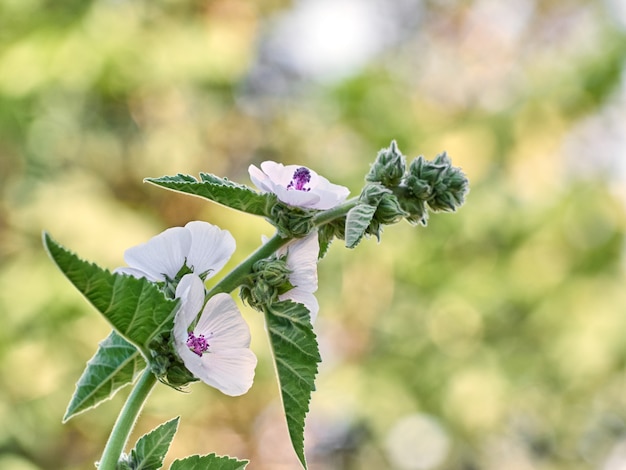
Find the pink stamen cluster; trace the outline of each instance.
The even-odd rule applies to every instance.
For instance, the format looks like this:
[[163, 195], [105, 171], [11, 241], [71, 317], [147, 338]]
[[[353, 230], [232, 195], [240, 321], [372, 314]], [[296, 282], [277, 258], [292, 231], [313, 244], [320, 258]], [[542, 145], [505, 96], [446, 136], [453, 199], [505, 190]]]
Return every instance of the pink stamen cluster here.
[[288, 184], [287, 189], [293, 189], [301, 191], [310, 191], [310, 188], [306, 188], [305, 185], [310, 182], [311, 178], [310, 170], [305, 167], [300, 167], [293, 174], [291, 182]]
[[201, 357], [204, 352], [208, 350], [209, 345], [204, 335], [202, 334], [196, 337], [193, 332], [188, 332], [188, 338], [186, 344], [192, 352], [196, 354]]

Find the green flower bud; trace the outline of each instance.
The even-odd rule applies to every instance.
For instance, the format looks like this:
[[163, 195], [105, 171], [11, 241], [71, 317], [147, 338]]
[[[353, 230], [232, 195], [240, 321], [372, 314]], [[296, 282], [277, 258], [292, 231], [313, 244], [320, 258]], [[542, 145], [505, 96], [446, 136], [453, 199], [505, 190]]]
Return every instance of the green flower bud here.
[[169, 332], [154, 338], [149, 345], [150, 359], [150, 366], [151, 370], [161, 382], [169, 386], [178, 390], [188, 384], [198, 380], [187, 369], [180, 359], [175, 348]]
[[372, 205], [376, 206], [385, 194], [392, 194], [392, 191], [384, 186], [380, 183], [367, 183], [363, 189], [359, 197], [360, 201]]
[[374, 220], [385, 225], [393, 224], [399, 222], [402, 218], [411, 215], [402, 208], [398, 199], [393, 193], [388, 193], [383, 195], [378, 205], [374, 216]]
[[428, 218], [428, 213], [424, 202], [417, 199], [412, 200], [404, 200], [402, 206], [410, 215], [405, 218], [408, 222], [414, 225], [419, 224], [426, 226]]
[[380, 150], [365, 179], [369, 182], [379, 182], [388, 187], [394, 187], [400, 184], [406, 170], [406, 165], [405, 158], [398, 149], [395, 141], [392, 141], [389, 147]]
[[[409, 190], [413, 197], [427, 203], [433, 211], [453, 211], [462, 205], [468, 190], [468, 181], [461, 169], [452, 166], [452, 162], [444, 151], [432, 161], [425, 160], [421, 155], [412, 162], [401, 186], [405, 186]], [[408, 212], [413, 211], [407, 208], [403, 206]]]
[[174, 361], [176, 362], [171, 363], [164, 378], [160, 378], [161, 382], [162, 382], [178, 390], [188, 384], [199, 380], [191, 374], [184, 364], [178, 360]]
[[282, 286], [289, 281], [289, 275], [291, 272], [287, 266], [286, 261], [286, 257], [282, 257], [280, 258], [276, 258], [264, 259], [256, 262], [253, 267], [253, 271], [256, 275], [259, 278], [269, 285], [276, 287]]
[[273, 257], [257, 261], [252, 268], [252, 273], [241, 287], [240, 292], [240, 296], [242, 300], [257, 310], [262, 310], [263, 306], [276, 301], [279, 295], [293, 288], [289, 281], [289, 276], [291, 272], [287, 266], [286, 261], [286, 256], [277, 258]]
[[[427, 201], [430, 208], [434, 211], [454, 211], [464, 203], [465, 197], [469, 190], [469, 186], [468, 181], [464, 173], [460, 169], [449, 165], [446, 169], [439, 181], [433, 187], [433, 194]], [[445, 153], [442, 155], [445, 157]]]
[[405, 179], [403, 184], [410, 190], [412, 196], [418, 199], [423, 200], [427, 200], [431, 196], [432, 192], [432, 188], [427, 182], [416, 177], [412, 175], [408, 175]]
[[405, 218], [409, 223], [426, 225], [428, 217], [426, 205], [424, 200], [415, 196], [411, 190], [406, 185], [402, 185], [394, 190], [394, 194], [402, 210], [406, 212]]
[[302, 238], [312, 231], [315, 227], [313, 220], [313, 216], [315, 215], [315, 211], [304, 209], [279, 202], [272, 207], [269, 221], [276, 227], [281, 235], [286, 238]]
[[278, 295], [278, 291], [277, 287], [269, 285], [268, 283], [262, 282], [257, 282], [252, 288], [250, 292], [253, 301], [250, 305], [256, 308], [259, 306], [266, 305], [273, 303], [277, 299]]

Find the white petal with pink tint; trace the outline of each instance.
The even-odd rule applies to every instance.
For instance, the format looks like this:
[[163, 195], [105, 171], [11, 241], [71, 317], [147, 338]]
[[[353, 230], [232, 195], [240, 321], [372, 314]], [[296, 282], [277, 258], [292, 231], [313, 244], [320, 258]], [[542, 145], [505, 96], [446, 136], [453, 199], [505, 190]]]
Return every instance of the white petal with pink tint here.
[[[221, 293], [214, 296], [202, 307], [205, 290], [201, 280], [196, 274], [188, 274], [183, 277], [177, 289], [177, 295], [181, 300], [181, 306], [174, 320], [174, 337], [176, 350], [187, 368], [195, 377], [229, 395], [233, 396], [240, 395], [248, 391], [253, 382], [257, 358], [249, 348], [250, 340], [250, 332], [233, 299], [227, 294]], [[203, 335], [209, 344], [205, 352], [200, 355], [191, 350], [187, 344], [191, 324], [200, 311], [202, 311], [200, 318], [193, 330], [195, 336]]]
[[168, 229], [152, 238], [148, 241], [142, 244], [127, 249], [124, 254], [124, 258], [128, 266], [144, 273], [145, 277], [153, 281], [164, 281], [166, 276], [170, 278], [174, 278], [184, 263], [187, 254], [191, 245], [191, 236], [188, 230], [182, 227], [174, 227]]
[[235, 240], [229, 232], [204, 221], [191, 221], [184, 227], [176, 227], [170, 228], [152, 238], [147, 242], [130, 248], [125, 252], [124, 257], [129, 267], [116, 268], [115, 272], [131, 275], [135, 277], [144, 277], [154, 282], [161, 282], [174, 279], [181, 269], [185, 265], [195, 273], [205, 279], [213, 276], [223, 268], [230, 258], [235, 250]]
[[294, 288], [279, 296], [279, 300], [291, 300], [297, 303], [301, 303], [309, 310], [311, 318], [311, 322], [315, 322], [319, 309], [319, 305], [317, 300], [314, 295], [318, 287], [317, 265], [319, 252], [318, 232], [316, 231], [304, 238], [295, 240], [289, 243], [277, 251], [278, 256], [287, 255], [287, 266], [291, 272], [289, 276], [289, 281]]
[[[249, 174], [252, 182], [263, 192], [276, 194], [279, 200], [287, 204], [298, 207], [322, 210], [330, 209], [345, 201], [350, 191], [345, 187], [331, 183], [325, 178], [319, 175], [314, 171], [298, 165], [284, 165], [271, 161], [266, 161], [261, 164], [261, 170], [253, 165], [249, 165]], [[293, 185], [297, 181], [296, 171], [306, 171], [307, 181], [300, 190]]]

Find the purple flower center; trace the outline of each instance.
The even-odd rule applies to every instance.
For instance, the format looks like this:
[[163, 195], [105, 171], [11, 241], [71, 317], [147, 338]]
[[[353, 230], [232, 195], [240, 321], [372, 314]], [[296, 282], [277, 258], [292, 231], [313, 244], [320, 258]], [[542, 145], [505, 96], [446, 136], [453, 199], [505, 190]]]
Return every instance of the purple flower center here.
[[196, 354], [201, 357], [204, 352], [208, 350], [209, 345], [204, 335], [200, 335], [196, 337], [193, 332], [189, 332], [188, 337], [186, 344], [192, 352]]
[[294, 189], [300, 191], [310, 191], [310, 188], [306, 188], [305, 185], [310, 182], [311, 176], [310, 170], [305, 167], [300, 167], [293, 174], [291, 182], [288, 184], [287, 189]]

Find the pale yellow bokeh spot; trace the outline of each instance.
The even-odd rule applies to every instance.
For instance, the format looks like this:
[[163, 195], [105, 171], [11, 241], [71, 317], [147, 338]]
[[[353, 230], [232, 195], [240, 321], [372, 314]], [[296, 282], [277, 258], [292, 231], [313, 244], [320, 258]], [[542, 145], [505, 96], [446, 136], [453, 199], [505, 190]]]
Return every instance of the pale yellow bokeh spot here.
[[487, 432], [496, 428], [502, 421], [506, 408], [506, 384], [498, 372], [489, 368], [474, 368], [461, 371], [452, 377], [445, 395], [445, 404], [448, 415], [453, 416], [469, 430], [476, 433]]

